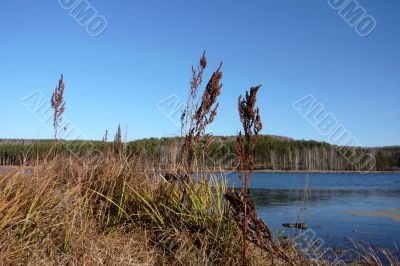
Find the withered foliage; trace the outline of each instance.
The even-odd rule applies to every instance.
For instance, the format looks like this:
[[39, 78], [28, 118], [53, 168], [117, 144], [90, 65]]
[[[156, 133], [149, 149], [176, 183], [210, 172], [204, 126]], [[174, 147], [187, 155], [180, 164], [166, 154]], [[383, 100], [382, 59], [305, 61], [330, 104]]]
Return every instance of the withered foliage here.
[[108, 130], [106, 130], [102, 140], [102, 142], [106, 143], [108, 140]]
[[[205, 133], [206, 127], [214, 121], [219, 105], [217, 99], [221, 92], [222, 84], [221, 85], [222, 73], [221, 68], [223, 63], [221, 63], [208, 82], [201, 97], [198, 97], [198, 92], [203, 82], [203, 75], [207, 65], [207, 60], [204, 52], [197, 67], [198, 68], [192, 67], [192, 77], [189, 97], [188, 98], [186, 107], [181, 116], [181, 125], [182, 133], [185, 137], [182, 149], [182, 165], [187, 172], [191, 172], [193, 160], [195, 160], [195, 146], [200, 143]], [[210, 147], [209, 143], [213, 139], [208, 135], [204, 140], [204, 147]]]
[[51, 103], [52, 109], [53, 107], [54, 118], [53, 122], [54, 130], [54, 136], [57, 141], [58, 135], [59, 125], [61, 124], [62, 120], [62, 116], [65, 110], [64, 91], [65, 87], [63, 78], [63, 74], [62, 73], [58, 83], [52, 95]]
[[106, 130], [104, 135], [102, 139], [102, 152], [106, 154], [108, 154], [109, 150], [108, 141], [108, 130]]
[[286, 265], [297, 265], [291, 261], [285, 253], [281, 246], [275, 244], [270, 230], [267, 224], [257, 215], [255, 202], [249, 198], [247, 192], [246, 194], [233, 192], [228, 192], [225, 194], [225, 198], [229, 203], [231, 216], [242, 231], [244, 241], [243, 242], [242, 265], [248, 265], [247, 250], [246, 240], [252, 243], [269, 254], [274, 254], [279, 260], [283, 260]]
[[[249, 187], [249, 183], [254, 167], [254, 157], [253, 153], [257, 140], [258, 135], [262, 128], [261, 118], [260, 120], [259, 110], [256, 106], [257, 93], [261, 85], [250, 88], [250, 94], [247, 90], [244, 98], [240, 95], [238, 99], [238, 110], [244, 133], [244, 140], [241, 131], [240, 131], [237, 137], [237, 145], [236, 149], [238, 162], [239, 177], [242, 182], [242, 187], [239, 195], [234, 193], [230, 194], [226, 194], [226, 198], [231, 204], [233, 216], [237, 223], [242, 228], [244, 241], [243, 244], [243, 265], [247, 264], [247, 249], [246, 240], [248, 239], [252, 240], [259, 239], [264, 235], [268, 238], [266, 240], [272, 243], [269, 230], [267, 226], [261, 228], [259, 227], [260, 221], [257, 216], [255, 208], [255, 203], [249, 199], [248, 191]], [[248, 233], [249, 226], [248, 222], [254, 227], [254, 231], [258, 237], [252, 236], [253, 234]], [[235, 196], [237, 202], [234, 202]]]
[[259, 133], [262, 129], [262, 124], [259, 112], [259, 108], [256, 107], [256, 103], [257, 93], [261, 86], [259, 85], [250, 89], [250, 93], [247, 91], [245, 97], [239, 96], [238, 101], [238, 110], [244, 133], [244, 140], [240, 130], [237, 140], [237, 152], [239, 167], [239, 171], [246, 191], [248, 187], [248, 180], [254, 168], [254, 151], [257, 141]]
[[238, 110], [244, 133], [244, 138], [241, 131], [240, 131], [237, 137], [237, 144], [236, 149], [238, 164], [239, 177], [242, 182], [240, 193], [232, 192], [228, 192], [224, 195], [230, 206], [230, 212], [233, 218], [241, 229], [243, 234], [243, 257], [242, 261], [243, 265], [248, 265], [247, 252], [247, 246], [246, 242], [249, 241], [271, 254], [277, 254], [279, 258], [284, 260], [289, 265], [294, 265], [287, 257], [280, 247], [274, 244], [269, 227], [257, 215], [255, 202], [249, 198], [249, 184], [254, 168], [254, 151], [260, 131], [262, 130], [262, 124], [259, 109], [256, 105], [257, 93], [261, 85], [250, 88], [250, 92], [246, 91], [245, 97], [239, 96], [238, 101]]
[[114, 154], [120, 156], [122, 156], [123, 152], [123, 147], [122, 136], [120, 124], [119, 125], [116, 134], [115, 134], [113, 146], [114, 150]]

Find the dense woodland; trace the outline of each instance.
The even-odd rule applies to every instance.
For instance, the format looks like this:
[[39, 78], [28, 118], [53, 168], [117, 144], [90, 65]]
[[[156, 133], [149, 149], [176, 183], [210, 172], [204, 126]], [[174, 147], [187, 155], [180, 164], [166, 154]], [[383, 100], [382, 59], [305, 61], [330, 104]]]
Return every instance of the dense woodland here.
[[[260, 136], [255, 151], [255, 161], [256, 169], [263, 170], [292, 171], [349, 171], [360, 170], [393, 171], [400, 170], [400, 147], [364, 148], [337, 147], [324, 142], [297, 140], [283, 137], [271, 136]], [[55, 145], [53, 140], [0, 140], [0, 165], [18, 165], [32, 163], [38, 159], [43, 160], [50, 159], [57, 154], [70, 154], [76, 156], [92, 156], [104, 150], [113, 148], [113, 142], [91, 141], [64, 141]], [[180, 154], [183, 138], [177, 137], [173, 138], [150, 138], [129, 142], [124, 145], [124, 152], [128, 155], [140, 155], [144, 162], [157, 162], [160, 166], [177, 164], [180, 159]], [[212, 144], [207, 147], [199, 146], [196, 153], [198, 167], [232, 169], [236, 168], [236, 137], [214, 137]], [[374, 158], [373, 169], [371, 163], [366, 161], [370, 157]]]

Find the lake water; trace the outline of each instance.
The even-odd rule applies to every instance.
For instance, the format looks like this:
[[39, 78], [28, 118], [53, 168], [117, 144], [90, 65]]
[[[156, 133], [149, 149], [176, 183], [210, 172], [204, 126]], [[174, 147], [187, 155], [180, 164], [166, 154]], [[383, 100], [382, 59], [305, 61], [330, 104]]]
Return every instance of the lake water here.
[[[346, 174], [286, 173], [254, 173], [250, 183], [250, 190], [251, 196], [256, 202], [258, 213], [276, 234], [287, 235], [294, 230], [282, 227], [282, 223], [289, 223], [297, 221], [301, 221], [308, 224], [308, 228], [324, 241], [326, 246], [338, 248], [342, 247], [347, 248], [352, 246], [348, 238], [363, 241], [381, 247], [394, 248], [394, 242], [400, 245], [400, 174], [364, 174], [350, 173]], [[228, 174], [229, 185], [241, 186], [236, 174]]]

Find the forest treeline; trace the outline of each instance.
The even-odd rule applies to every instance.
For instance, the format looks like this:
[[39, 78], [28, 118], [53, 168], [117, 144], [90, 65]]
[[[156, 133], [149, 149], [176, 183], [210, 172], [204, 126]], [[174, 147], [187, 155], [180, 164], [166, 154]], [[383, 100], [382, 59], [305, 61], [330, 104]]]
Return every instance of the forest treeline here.
[[[322, 142], [301, 140], [294, 140], [289, 138], [276, 136], [260, 136], [255, 149], [255, 167], [259, 170], [294, 171], [356, 171], [360, 170], [389, 171], [400, 171], [400, 147], [363, 148], [339, 147]], [[104, 150], [113, 148], [113, 142], [91, 141], [61, 141], [54, 145], [54, 140], [20, 140], [0, 139], [0, 165], [18, 165], [30, 163], [38, 159], [43, 160], [49, 159], [59, 154], [70, 154], [76, 156], [92, 156]], [[155, 162], [162, 166], [170, 166], [176, 164], [180, 161], [181, 150], [183, 139], [179, 137], [169, 138], [152, 138], [133, 141], [124, 144], [124, 153], [127, 155], [131, 154], [140, 155], [144, 162]], [[206, 146], [197, 146], [196, 161], [198, 167], [230, 169], [235, 169], [237, 164], [236, 155], [236, 137], [213, 137], [213, 142]]]

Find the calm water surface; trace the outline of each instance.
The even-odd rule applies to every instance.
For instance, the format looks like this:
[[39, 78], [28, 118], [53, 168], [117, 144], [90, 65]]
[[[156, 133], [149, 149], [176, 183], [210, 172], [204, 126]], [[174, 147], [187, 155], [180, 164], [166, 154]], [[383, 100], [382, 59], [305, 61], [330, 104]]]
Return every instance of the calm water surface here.
[[[259, 215], [268, 223], [276, 234], [289, 234], [292, 229], [283, 228], [281, 223], [288, 223], [300, 220], [304, 222], [324, 241], [326, 246], [337, 247], [350, 247], [348, 237], [382, 247], [394, 248], [394, 242], [400, 245], [400, 174], [363, 174], [351, 173], [347, 174], [285, 173], [255, 173], [251, 181], [251, 196], [255, 200]], [[228, 174], [229, 185], [241, 186], [236, 174]]]

